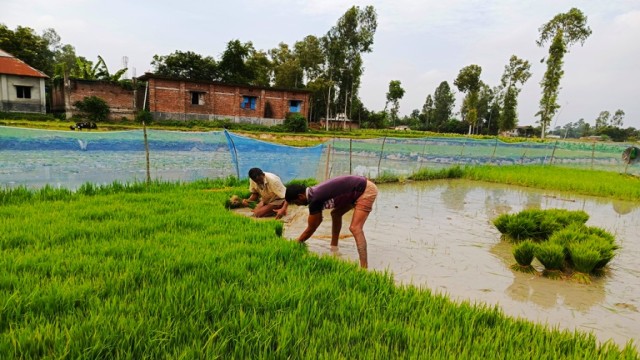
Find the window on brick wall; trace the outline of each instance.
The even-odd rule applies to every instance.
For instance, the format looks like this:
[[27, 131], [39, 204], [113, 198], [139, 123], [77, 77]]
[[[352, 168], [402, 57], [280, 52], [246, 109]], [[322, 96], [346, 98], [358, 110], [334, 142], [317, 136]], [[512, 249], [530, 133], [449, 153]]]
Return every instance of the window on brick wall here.
[[241, 108], [246, 109], [256, 110], [257, 97], [253, 96], [243, 96], [243, 99], [241, 104]]
[[205, 94], [204, 92], [200, 92], [192, 91], [191, 94], [191, 104], [194, 105], [204, 105], [205, 103]]
[[297, 113], [301, 111], [302, 101], [300, 100], [290, 100], [289, 103], [289, 112], [293, 113]]
[[16, 90], [16, 94], [17, 98], [30, 99], [31, 97], [31, 87], [27, 86], [15, 86]]

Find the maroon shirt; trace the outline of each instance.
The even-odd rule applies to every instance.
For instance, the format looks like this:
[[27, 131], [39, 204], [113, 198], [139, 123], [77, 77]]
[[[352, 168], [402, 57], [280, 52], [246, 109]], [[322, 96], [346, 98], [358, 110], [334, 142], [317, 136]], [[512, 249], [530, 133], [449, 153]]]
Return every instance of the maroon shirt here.
[[315, 214], [320, 213], [324, 209], [340, 208], [349, 205], [353, 205], [358, 198], [362, 195], [365, 190], [367, 183], [367, 178], [360, 176], [345, 175], [347, 176], [339, 176], [307, 189], [307, 199], [309, 203], [309, 214]]

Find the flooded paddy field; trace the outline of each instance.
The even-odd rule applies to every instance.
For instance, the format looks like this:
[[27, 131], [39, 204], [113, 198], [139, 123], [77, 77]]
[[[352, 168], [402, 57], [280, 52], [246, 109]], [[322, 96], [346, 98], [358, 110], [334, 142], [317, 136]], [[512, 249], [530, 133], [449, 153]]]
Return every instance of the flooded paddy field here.
[[[453, 300], [498, 305], [505, 314], [564, 329], [592, 332], [601, 341], [611, 340], [622, 346], [632, 339], [636, 347], [640, 346], [640, 215], [640, 203], [620, 201], [504, 185], [460, 180], [435, 181], [379, 185], [379, 196], [365, 227], [368, 244], [369, 269], [377, 271], [390, 271], [398, 284], [410, 284], [446, 294]], [[511, 270], [509, 266], [515, 262], [511, 252], [512, 245], [500, 240], [500, 234], [491, 221], [502, 213], [514, 213], [531, 208], [542, 209], [558, 208], [585, 211], [590, 217], [587, 225], [601, 227], [614, 235], [620, 247], [605, 276], [594, 278], [592, 284], [586, 285], [570, 280], [555, 280]], [[330, 247], [331, 225], [330, 215], [326, 211], [323, 222], [312, 238], [307, 241], [309, 250], [324, 256], [333, 256], [357, 263], [358, 256], [354, 241], [347, 229], [352, 211], [345, 215], [339, 248]], [[306, 208], [291, 206], [284, 234], [287, 238], [296, 238], [306, 227]]]

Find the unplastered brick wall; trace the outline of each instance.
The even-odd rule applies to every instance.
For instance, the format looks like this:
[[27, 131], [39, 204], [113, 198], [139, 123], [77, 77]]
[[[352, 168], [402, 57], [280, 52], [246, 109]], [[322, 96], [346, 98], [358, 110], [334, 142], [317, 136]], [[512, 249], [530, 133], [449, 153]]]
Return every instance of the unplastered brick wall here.
[[122, 117], [133, 118], [135, 113], [134, 102], [134, 91], [122, 88], [120, 85], [99, 81], [93, 81], [71, 80], [70, 87], [70, 105], [72, 106], [77, 101], [82, 101], [85, 97], [94, 96], [101, 98], [110, 106], [110, 117], [114, 119], [119, 119]]
[[[271, 119], [283, 119], [289, 111], [290, 100], [302, 100], [300, 112], [306, 116], [309, 98], [309, 94], [305, 92], [288, 91], [247, 86], [239, 86], [210, 82], [196, 82], [152, 77], [148, 79], [149, 85], [149, 109], [156, 118], [181, 120], [192, 119], [213, 119], [228, 118], [238, 122], [253, 122], [266, 120], [265, 108], [267, 101], [271, 107]], [[242, 106], [244, 98], [250, 98], [254, 102], [253, 106]], [[272, 120], [264, 123], [274, 124]]]

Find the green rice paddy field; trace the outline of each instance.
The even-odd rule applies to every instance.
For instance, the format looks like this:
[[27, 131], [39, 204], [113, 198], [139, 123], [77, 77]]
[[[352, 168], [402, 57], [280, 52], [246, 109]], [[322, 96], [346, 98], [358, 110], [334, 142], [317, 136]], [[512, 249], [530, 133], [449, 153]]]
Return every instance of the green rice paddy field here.
[[[550, 329], [527, 321], [508, 318], [498, 308], [455, 302], [424, 289], [396, 285], [390, 275], [359, 269], [355, 264], [312, 254], [303, 246], [282, 237], [282, 223], [274, 220], [260, 221], [230, 213], [224, 204], [231, 194], [246, 195], [247, 183], [231, 179], [188, 183], [117, 184], [95, 187], [87, 184], [75, 192], [47, 187], [33, 192], [22, 188], [0, 190], [0, 359], [286, 359], [290, 358], [331, 359], [452, 358], [469, 359], [639, 359], [635, 343], [622, 348], [612, 343], [600, 344], [593, 335]], [[538, 167], [513, 168], [466, 168], [447, 172], [416, 174], [416, 178], [465, 177], [486, 181], [508, 182], [631, 200], [640, 200], [639, 179], [623, 174]]]

